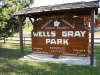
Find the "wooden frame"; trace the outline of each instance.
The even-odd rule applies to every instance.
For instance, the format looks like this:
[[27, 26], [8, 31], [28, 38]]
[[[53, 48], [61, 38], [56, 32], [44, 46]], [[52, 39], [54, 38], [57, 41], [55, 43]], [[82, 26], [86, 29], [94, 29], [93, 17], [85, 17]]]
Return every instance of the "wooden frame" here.
[[95, 10], [93, 10], [95, 9], [91, 10], [91, 52], [90, 61], [90, 65], [93, 65], [94, 63], [94, 33], [95, 21]]
[[[28, 17], [29, 17], [30, 20], [33, 26], [33, 20], [32, 22], [31, 17], [35, 19], [36, 22], [36, 18], [39, 17], [44, 16], [48, 16], [52, 14], [52, 15], [61, 14], [69, 14], [84, 15], [91, 15], [91, 48], [90, 61], [90, 65], [93, 65], [94, 63], [94, 34], [95, 20], [95, 14], [97, 14], [99, 6], [98, 4], [95, 8], [95, 5], [93, 8], [92, 5], [89, 9], [89, 7], [85, 8], [82, 7], [82, 10], [80, 6], [79, 10], [78, 8], [74, 9], [70, 9], [66, 10], [68, 9], [64, 10], [60, 10], [59, 8], [59, 11], [53, 11], [43, 12], [41, 11], [37, 13], [32, 12], [34, 13], [27, 13], [26, 11], [26, 14], [21, 14], [20, 11], [17, 15], [16, 13], [15, 16], [19, 16], [19, 31], [20, 35], [19, 33], [20, 39], [20, 54], [22, 58], [24, 57], [24, 53], [23, 42], [23, 29], [22, 31], [23, 22], [27, 16]], [[98, 3], [97, 1], [96, 3]], [[24, 10], [23, 11], [24, 13]]]

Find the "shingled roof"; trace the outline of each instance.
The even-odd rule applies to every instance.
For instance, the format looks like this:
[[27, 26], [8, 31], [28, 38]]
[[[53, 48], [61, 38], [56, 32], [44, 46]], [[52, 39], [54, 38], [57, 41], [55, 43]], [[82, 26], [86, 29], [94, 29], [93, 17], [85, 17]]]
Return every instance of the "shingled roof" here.
[[[64, 11], [74, 10], [78, 9], [76, 10], [81, 10], [82, 11], [84, 9], [89, 9], [93, 8], [98, 9], [100, 6], [99, 5], [99, 1], [92, 1], [90, 2], [80, 2], [68, 3], [57, 5], [52, 5], [46, 6], [36, 7], [25, 9], [24, 9], [14, 14], [15, 16], [24, 15], [30, 15], [28, 14], [34, 15], [38, 14], [38, 15], [42, 13], [47, 13], [51, 12]], [[87, 12], [88, 12], [88, 11], [87, 10]]]

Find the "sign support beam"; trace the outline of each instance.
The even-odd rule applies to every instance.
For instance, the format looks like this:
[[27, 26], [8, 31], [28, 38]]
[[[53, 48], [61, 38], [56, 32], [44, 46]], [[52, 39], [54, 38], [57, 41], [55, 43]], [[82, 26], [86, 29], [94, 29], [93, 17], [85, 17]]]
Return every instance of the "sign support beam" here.
[[22, 59], [24, 57], [24, 53], [23, 44], [23, 36], [22, 25], [23, 23], [22, 16], [19, 16], [19, 30], [20, 42], [20, 54]]
[[29, 19], [32, 24], [33, 26], [34, 24], [32, 23], [34, 23], [30, 17], [29, 18]]
[[93, 8], [91, 11], [91, 54], [90, 61], [90, 65], [93, 65], [94, 63], [94, 33], [95, 21], [95, 10]]

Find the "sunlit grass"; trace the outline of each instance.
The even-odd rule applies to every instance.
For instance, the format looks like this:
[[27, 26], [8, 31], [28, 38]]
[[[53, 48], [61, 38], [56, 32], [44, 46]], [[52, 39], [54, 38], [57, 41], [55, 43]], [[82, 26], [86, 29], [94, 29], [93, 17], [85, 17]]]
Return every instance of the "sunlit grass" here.
[[[94, 38], [100, 38], [100, 31], [96, 31], [98, 32], [94, 32]], [[89, 38], [91, 38], [91, 33], [89, 33]]]
[[[90, 66], [78, 66], [66, 64], [48, 63], [46, 62], [42, 62], [26, 61], [22, 61], [17, 59], [20, 58], [19, 42], [18, 41], [14, 41], [8, 40], [6, 43], [6, 44], [1, 43], [1, 39], [0, 42], [0, 48], [1, 46], [0, 51], [0, 75], [99, 75], [100, 73], [100, 44], [95, 44], [95, 54], [97, 62], [97, 66], [96, 67]], [[25, 52], [25, 56], [26, 55], [32, 52], [31, 49], [31, 43], [32, 42], [28, 41], [27, 40], [26, 45], [24, 48]]]

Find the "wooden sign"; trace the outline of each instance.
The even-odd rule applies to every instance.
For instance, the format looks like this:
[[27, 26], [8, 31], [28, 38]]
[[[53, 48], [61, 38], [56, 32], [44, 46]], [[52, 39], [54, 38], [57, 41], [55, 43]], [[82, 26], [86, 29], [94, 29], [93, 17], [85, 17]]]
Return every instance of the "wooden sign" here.
[[32, 39], [32, 52], [35, 53], [45, 54], [60, 55], [76, 56], [88, 56], [88, 47], [89, 43], [88, 38], [89, 34], [88, 36], [88, 31], [84, 26], [84, 20], [81, 18], [60, 18], [56, 17], [58, 18], [50, 18], [48, 19], [35, 21], [34, 26], [34, 28], [31, 33]]

